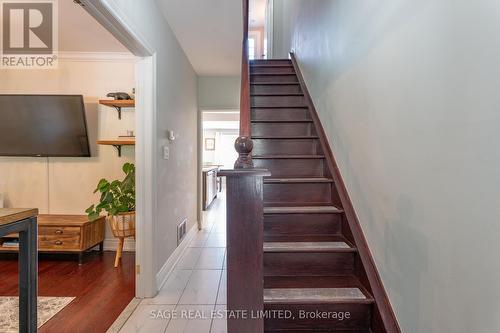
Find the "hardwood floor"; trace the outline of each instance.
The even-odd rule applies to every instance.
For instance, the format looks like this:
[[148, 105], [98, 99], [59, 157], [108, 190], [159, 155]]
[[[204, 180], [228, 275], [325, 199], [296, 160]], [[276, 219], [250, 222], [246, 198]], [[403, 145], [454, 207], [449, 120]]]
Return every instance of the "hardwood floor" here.
[[[135, 295], [135, 254], [129, 252], [123, 253], [122, 265], [114, 269], [114, 252], [105, 252], [101, 255], [96, 252], [85, 256], [84, 265], [79, 266], [76, 260], [72, 258], [50, 255], [43, 255], [39, 263], [39, 296], [56, 296], [77, 297], [70, 304], [40, 328], [39, 333], [80, 332], [85, 333], [89, 332], [98, 333], [106, 331]], [[10, 256], [1, 256], [0, 261], [0, 296], [12, 296], [17, 295], [18, 282], [17, 267], [17, 258]]]

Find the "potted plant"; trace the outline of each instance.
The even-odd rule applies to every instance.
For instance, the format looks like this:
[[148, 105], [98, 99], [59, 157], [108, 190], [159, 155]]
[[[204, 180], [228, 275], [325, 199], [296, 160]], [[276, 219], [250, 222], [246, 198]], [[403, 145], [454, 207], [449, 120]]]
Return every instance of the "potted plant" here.
[[119, 241], [115, 262], [115, 267], [117, 267], [123, 251], [124, 239], [128, 237], [135, 237], [135, 165], [131, 163], [125, 163], [122, 168], [125, 175], [123, 180], [119, 180], [109, 181], [105, 179], [100, 180], [94, 193], [100, 192], [101, 196], [98, 204], [89, 207], [86, 212], [91, 220], [96, 219], [103, 211], [107, 212], [109, 221], [113, 234]]

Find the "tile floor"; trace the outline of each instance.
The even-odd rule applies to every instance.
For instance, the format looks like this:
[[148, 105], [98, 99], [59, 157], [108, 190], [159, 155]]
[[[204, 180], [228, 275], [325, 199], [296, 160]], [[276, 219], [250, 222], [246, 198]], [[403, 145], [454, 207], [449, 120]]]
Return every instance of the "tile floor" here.
[[210, 210], [204, 213], [205, 228], [194, 237], [188, 248], [179, 261], [163, 287], [155, 298], [142, 300], [121, 329], [121, 333], [135, 333], [139, 332], [152, 333], [171, 333], [175, 332], [194, 333], [227, 333], [225, 320], [220, 318], [225, 309], [226, 299], [226, 266], [225, 261], [226, 249], [225, 196], [223, 191], [213, 204]]

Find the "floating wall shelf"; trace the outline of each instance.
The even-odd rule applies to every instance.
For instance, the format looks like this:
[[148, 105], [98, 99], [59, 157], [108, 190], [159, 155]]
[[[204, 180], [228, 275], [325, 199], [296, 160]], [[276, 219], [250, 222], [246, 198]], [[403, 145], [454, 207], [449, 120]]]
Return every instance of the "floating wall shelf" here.
[[126, 138], [128, 139], [108, 140], [99, 140], [98, 139], [97, 144], [102, 145], [107, 145], [115, 147], [117, 149], [118, 155], [120, 158], [122, 155], [122, 146], [134, 146], [135, 144], [135, 138]]
[[117, 110], [118, 114], [118, 118], [121, 119], [121, 114], [122, 108], [134, 108], [135, 106], [135, 100], [101, 100], [100, 99], [99, 104], [111, 107], [113, 107]]

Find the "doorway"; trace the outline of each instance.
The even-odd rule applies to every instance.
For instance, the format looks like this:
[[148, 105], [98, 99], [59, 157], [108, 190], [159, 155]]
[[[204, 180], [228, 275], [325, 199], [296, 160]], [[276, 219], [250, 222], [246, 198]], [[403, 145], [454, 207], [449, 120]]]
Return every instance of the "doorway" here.
[[273, 14], [273, 0], [250, 0], [249, 23], [249, 39], [248, 43], [249, 59], [251, 60], [268, 59], [272, 58]]
[[[225, 179], [216, 175], [222, 169], [232, 169], [236, 160], [238, 155], [234, 148], [234, 143], [239, 135], [239, 110], [201, 110], [201, 127], [202, 131], [201, 136], [201, 176], [202, 182], [201, 187], [202, 207], [203, 211], [209, 211], [214, 203], [222, 197], [220, 194], [225, 191]], [[199, 228], [203, 228], [202, 224]]]
[[145, 39], [137, 35], [129, 19], [122, 14], [119, 9], [102, 3], [90, 0], [81, 0], [84, 9], [92, 16], [107, 30], [121, 42], [138, 60], [136, 64], [136, 91], [135, 95], [136, 103], [136, 234], [135, 250], [136, 256], [136, 298], [154, 297], [157, 292], [156, 274], [154, 265], [156, 258], [154, 248], [154, 243], [150, 241], [154, 236], [155, 215], [157, 203], [155, 187], [156, 183], [156, 166], [155, 159], [157, 142], [156, 127], [156, 69], [156, 56], [154, 50]]

